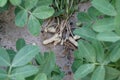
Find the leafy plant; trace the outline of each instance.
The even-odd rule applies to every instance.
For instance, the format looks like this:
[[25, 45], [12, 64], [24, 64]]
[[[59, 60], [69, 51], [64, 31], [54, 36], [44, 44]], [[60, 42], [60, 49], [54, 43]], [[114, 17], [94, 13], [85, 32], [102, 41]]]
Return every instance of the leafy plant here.
[[[30, 33], [35, 36], [39, 35], [42, 25], [43, 32], [47, 34], [53, 34], [53, 36], [43, 41], [44, 46], [45, 45], [49, 44], [58, 45], [60, 44], [66, 47], [65, 48], [74, 50], [74, 61], [72, 67], [72, 68], [74, 75], [74, 80], [120, 80], [120, 25], [120, 0], [88, 0], [90, 1], [92, 6], [86, 11], [88, 12], [78, 12], [77, 16], [78, 20], [79, 28], [73, 27], [71, 25], [70, 19], [74, 13], [78, 10], [78, 3], [80, 2], [89, 1], [87, 0], [0, 0], [0, 12], [2, 12], [8, 9], [9, 5], [11, 5], [15, 6], [15, 22], [16, 26], [21, 27], [27, 26]], [[60, 71], [59, 67], [55, 64], [55, 54], [52, 52], [40, 53], [39, 47], [34, 45], [27, 45], [23, 39], [19, 39], [16, 43], [16, 51], [8, 49], [0, 48], [0, 62], [1, 60], [0, 67], [1, 65], [0, 72], [0, 79], [5, 80], [62, 80], [64, 74]]]
[[[75, 60], [74, 65], [78, 59], [82, 61], [79, 62], [80, 66], [73, 65], [73, 70], [75, 66], [78, 67], [73, 71], [75, 72], [74, 76], [74, 80], [81, 80], [79, 79], [86, 80], [119, 80], [120, 72], [120, 65], [119, 67], [120, 59], [120, 48], [119, 44], [120, 42], [119, 33], [120, 29], [118, 29], [120, 25], [117, 23], [115, 22], [118, 22], [119, 15], [119, 11], [120, 7], [118, 7], [119, 5], [120, 0], [92, 0], [91, 3], [92, 3], [92, 7], [89, 8], [87, 12], [79, 12], [77, 16], [80, 23], [81, 21], [83, 25], [81, 28], [75, 30], [74, 33], [80, 36], [85, 40], [79, 40], [78, 45], [78, 52], [77, 50], [74, 54], [79, 56], [75, 57]], [[117, 26], [117, 30], [116, 28]], [[107, 5], [109, 6], [106, 6]]]
[[[16, 26], [20, 27], [24, 27], [26, 24], [28, 27], [29, 32], [35, 36], [38, 36], [40, 32], [40, 29], [42, 24], [42, 20], [45, 19], [49, 18], [50, 17], [54, 14], [54, 9], [51, 7], [48, 6], [52, 4], [52, 0], [45, 0], [47, 1], [39, 0], [9, 0], [9, 2], [16, 7], [15, 12], [16, 17], [15, 18], [15, 22]], [[8, 0], [0, 0], [0, 7], [2, 7], [6, 5], [8, 1]]]
[[[16, 43], [16, 45], [17, 51], [9, 50], [5, 50], [4, 48], [0, 48], [0, 61], [1, 59], [0, 67], [1, 65], [0, 72], [0, 79], [5, 80], [29, 80], [29, 76], [30, 78], [32, 75], [32, 80], [52, 80], [50, 79], [55, 80], [56, 78], [60, 78], [57, 80], [61, 80], [63, 78], [64, 74], [60, 71], [58, 66], [55, 65], [55, 57], [54, 53], [50, 52], [51, 53], [45, 53], [44, 57], [40, 52], [39, 54], [40, 50], [38, 46], [30, 45], [25, 45], [25, 41], [23, 39], [19, 39]], [[32, 62], [33, 58], [35, 58], [35, 60], [34, 64]], [[37, 65], [34, 65], [35, 63]], [[43, 59], [42, 61], [40, 60]]]

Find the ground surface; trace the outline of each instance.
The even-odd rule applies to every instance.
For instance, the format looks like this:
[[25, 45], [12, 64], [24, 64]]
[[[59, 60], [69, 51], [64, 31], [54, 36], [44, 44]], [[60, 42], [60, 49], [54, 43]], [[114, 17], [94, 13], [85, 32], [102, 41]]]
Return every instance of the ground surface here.
[[[66, 73], [70, 73], [63, 79], [66, 80], [73, 80], [72, 77], [71, 73], [70, 75], [71, 71], [71, 61], [73, 61], [73, 57], [70, 62], [70, 59], [69, 61], [66, 57], [62, 57], [64, 56], [63, 51], [64, 47], [62, 46], [52, 46], [54, 45], [44, 46], [42, 43], [43, 39], [41, 38], [43, 37], [41, 33], [40, 36], [34, 37], [36, 36], [32, 36], [31, 33], [30, 35], [26, 27], [22, 28], [16, 27], [14, 21], [14, 8], [12, 7], [10, 7], [9, 10], [2, 14], [0, 12], [0, 46], [4, 47], [8, 49], [12, 49], [11, 48], [15, 50], [15, 43], [18, 38], [24, 38], [27, 43], [30, 44], [34, 44], [34, 43], [40, 46], [41, 51], [44, 52], [49, 51], [51, 49], [54, 51], [57, 57], [56, 61], [57, 65], [59, 65], [61, 67], [61, 71], [62, 70]], [[79, 10], [81, 11], [85, 11], [90, 5], [89, 3], [83, 3], [85, 4], [80, 4]], [[75, 23], [77, 19], [75, 18], [77, 17], [73, 17], [72, 16], [71, 21]], [[73, 26], [75, 26], [74, 24]]]

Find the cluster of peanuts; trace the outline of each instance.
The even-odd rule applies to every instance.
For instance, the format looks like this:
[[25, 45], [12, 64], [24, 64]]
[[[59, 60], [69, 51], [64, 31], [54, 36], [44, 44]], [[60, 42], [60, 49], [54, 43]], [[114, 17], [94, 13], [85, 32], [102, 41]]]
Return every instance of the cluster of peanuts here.
[[59, 18], [55, 19], [56, 18], [52, 19], [48, 19], [47, 23], [44, 25], [44, 30], [43, 28], [44, 32], [48, 33], [52, 33], [54, 35], [52, 37], [44, 40], [43, 43], [45, 45], [52, 43], [54, 44], [52, 45], [59, 45], [57, 44], [63, 45], [67, 42], [70, 42], [73, 46], [77, 47], [78, 45], [78, 44], [77, 40], [80, 39], [80, 36], [76, 35], [74, 35], [71, 29], [71, 25], [70, 25], [68, 20], [60, 20]]

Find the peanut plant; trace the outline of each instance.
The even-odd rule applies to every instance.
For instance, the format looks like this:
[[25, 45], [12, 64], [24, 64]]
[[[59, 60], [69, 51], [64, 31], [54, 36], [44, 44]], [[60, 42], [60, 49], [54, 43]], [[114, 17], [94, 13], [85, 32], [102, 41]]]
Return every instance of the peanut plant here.
[[[60, 45], [65, 46], [65, 49], [70, 50], [72, 49], [74, 52], [74, 61], [72, 65], [73, 75], [74, 80], [120, 80], [120, 21], [120, 0], [0, 0], [0, 13], [5, 11], [9, 8], [9, 4], [15, 7], [15, 25], [22, 28], [23, 27], [27, 26], [27, 27], [29, 31], [32, 35], [37, 36], [39, 35], [41, 31], [46, 34], [52, 34], [53, 36], [44, 40], [43, 43], [45, 45], [51, 44], [55, 46]], [[15, 50], [5, 49], [1, 47], [0, 48], [0, 80], [62, 80], [64, 76], [64, 73], [60, 71], [59, 67], [55, 64], [56, 60], [55, 54], [52, 52], [53, 51], [42, 54], [38, 46], [37, 45], [25, 44], [27, 43], [23, 39], [19, 39], [16, 43], [16, 52]], [[78, 4], [81, 3], [85, 3], [83, 2], [87, 2], [91, 3], [91, 5], [86, 12], [79, 12], [78, 9]], [[75, 14], [77, 14], [77, 24], [76, 22], [77, 27], [72, 27], [71, 25], [70, 18]]]

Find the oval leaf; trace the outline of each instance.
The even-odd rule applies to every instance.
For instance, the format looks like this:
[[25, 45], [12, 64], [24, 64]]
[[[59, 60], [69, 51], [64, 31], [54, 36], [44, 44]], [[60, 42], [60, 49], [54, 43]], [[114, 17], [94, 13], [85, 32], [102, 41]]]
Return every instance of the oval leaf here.
[[0, 80], [4, 80], [8, 75], [6, 71], [2, 69], [0, 69]]
[[17, 80], [24, 80], [26, 79], [21, 76], [17, 76], [16, 79]]
[[83, 57], [89, 61], [90, 62], [96, 62], [96, 55], [95, 50], [93, 46], [87, 42], [83, 41], [79, 41], [78, 43], [78, 47], [79, 51]]
[[20, 27], [24, 27], [24, 26], [27, 21], [28, 15], [27, 11], [24, 10], [20, 10], [22, 11], [18, 12], [15, 18], [15, 22], [16, 26]]
[[0, 7], [3, 7], [7, 2], [7, 0], [0, 0]]
[[37, 4], [40, 6], [42, 5], [47, 6], [51, 5], [53, 2], [53, 0], [39, 0]]
[[98, 68], [93, 72], [91, 80], [105, 80], [105, 70], [104, 66], [98, 66], [100, 67], [96, 67]]
[[54, 13], [54, 9], [51, 7], [45, 6], [42, 6], [38, 7], [34, 10], [32, 14], [38, 18], [41, 19], [45, 19], [51, 17]]
[[21, 38], [22, 39], [18, 39], [16, 43], [16, 48], [18, 51], [26, 45], [26, 44], [25, 40]]
[[115, 4], [117, 12], [120, 13], [120, 0], [115, 0]]
[[[56, 58], [54, 53], [53, 52], [47, 53], [46, 52], [47, 56], [46, 54], [45, 58], [43, 62], [45, 63], [41, 64], [40, 68], [40, 72], [43, 73], [47, 74], [47, 75], [51, 74], [51, 73], [55, 66]], [[48, 68], [48, 66], [49, 66], [49, 67]]]
[[[92, 3], [92, 4], [96, 9], [105, 14], [108, 15], [112, 16], [116, 16], [117, 13], [116, 12], [115, 8], [110, 4], [108, 0], [93, 0]], [[106, 5], [107, 5], [107, 6], [106, 7]]]
[[13, 60], [12, 65], [13, 67], [22, 66], [26, 64], [32, 60], [39, 52], [39, 47], [31, 45], [26, 45], [28, 46], [23, 47], [16, 55]]
[[115, 30], [115, 29], [114, 25], [115, 26], [113, 22], [114, 22], [114, 19], [112, 18], [105, 18], [103, 19], [97, 20], [97, 22], [93, 24], [93, 29], [97, 32], [105, 32], [108, 31], [106, 32], [111, 31]]
[[111, 80], [115, 79], [120, 75], [120, 71], [114, 68], [110, 67], [106, 66], [108, 67], [104, 67], [106, 68], [106, 79], [104, 80]]
[[37, 54], [35, 58], [37, 62], [41, 65], [44, 61], [44, 55], [43, 57], [42, 53], [38, 54]]
[[102, 41], [115, 42], [119, 40], [120, 40], [120, 36], [119, 36], [113, 32], [101, 32], [103, 33], [99, 33], [97, 36], [97, 39], [101, 41]]
[[33, 75], [37, 73], [39, 70], [37, 67], [30, 65], [28, 65], [26, 66], [14, 69], [12, 72], [11, 77], [16, 77], [21, 76], [25, 78]]
[[41, 26], [39, 20], [33, 16], [31, 15], [28, 21], [28, 28], [31, 34], [35, 35], [33, 36], [38, 36], [39, 35]]
[[81, 36], [81, 37], [89, 40], [90, 39], [91, 40], [95, 39], [94, 40], [96, 39], [96, 35], [91, 29], [84, 27], [74, 30], [74, 34]]
[[14, 6], [20, 5], [22, 1], [20, 0], [10, 0], [11, 4], [16, 5]]
[[92, 20], [90, 16], [88, 14], [84, 12], [80, 12], [80, 14], [79, 12], [77, 16], [78, 20], [80, 20], [82, 22], [91, 22]]
[[115, 26], [115, 30], [118, 35], [120, 35], [120, 21], [119, 23], [120, 19], [120, 13], [116, 15], [115, 18], [115, 22], [114, 20]]
[[104, 50], [103, 46], [99, 41], [95, 40], [94, 41], [93, 39], [92, 44], [95, 48], [97, 60], [98, 62], [103, 63], [103, 62], [105, 58]]
[[2, 48], [0, 48], [0, 66], [10, 66], [10, 59], [8, 54], [7, 51]]
[[25, 9], [30, 10], [35, 7], [38, 1], [39, 0], [25, 0], [24, 5], [25, 5]]
[[74, 80], [79, 80], [84, 77], [88, 75], [89, 73], [93, 72], [93, 71], [95, 67], [95, 65], [93, 64], [85, 64], [81, 66], [77, 69], [77, 70], [74, 75]]
[[112, 62], [116, 62], [119, 58], [120, 60], [120, 44], [119, 44], [113, 48], [110, 54], [110, 59]]
[[96, 21], [94, 20], [98, 20], [98, 18], [100, 15], [104, 15], [97, 10], [97, 9], [92, 6], [92, 8], [91, 6], [88, 10], [88, 14], [92, 19], [92, 20]]
[[41, 73], [37, 75], [34, 80], [47, 80], [47, 78], [46, 74], [42, 73]]
[[7, 49], [6, 51], [7, 51], [10, 58], [10, 60], [11, 62], [16, 54], [16, 52], [15, 51], [11, 49]]

